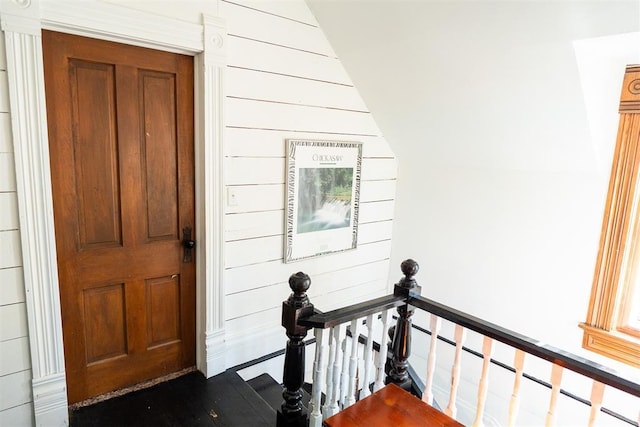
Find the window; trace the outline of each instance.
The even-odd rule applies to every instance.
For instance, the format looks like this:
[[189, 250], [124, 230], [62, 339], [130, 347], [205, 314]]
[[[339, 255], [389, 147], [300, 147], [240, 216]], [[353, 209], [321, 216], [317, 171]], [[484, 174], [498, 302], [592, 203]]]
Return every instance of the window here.
[[580, 325], [584, 330], [583, 347], [636, 367], [640, 367], [640, 175], [638, 171], [640, 163], [640, 65], [627, 66], [624, 78], [620, 106], [620, 119], [606, 205], [593, 285], [586, 322]]

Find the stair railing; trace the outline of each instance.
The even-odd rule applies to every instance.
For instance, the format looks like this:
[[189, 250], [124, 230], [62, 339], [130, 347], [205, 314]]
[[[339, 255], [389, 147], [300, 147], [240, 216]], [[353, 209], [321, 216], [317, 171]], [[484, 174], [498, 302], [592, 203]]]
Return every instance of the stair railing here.
[[[454, 340], [455, 352], [451, 375], [449, 399], [443, 412], [457, 419], [456, 398], [460, 381], [461, 355], [467, 329], [483, 335], [482, 354], [482, 368], [478, 385], [476, 410], [473, 426], [482, 426], [488, 389], [489, 372], [495, 340], [516, 349], [512, 370], [515, 374], [508, 415], [508, 426], [514, 426], [517, 420], [524, 360], [529, 355], [551, 362], [552, 367], [549, 385], [551, 392], [544, 425], [550, 426], [554, 423], [563, 370], [568, 369], [592, 380], [591, 398], [583, 403], [591, 407], [588, 419], [575, 421], [590, 426], [595, 424], [600, 412], [610, 412], [601, 407], [605, 386], [614, 388], [640, 399], [640, 380], [621, 373], [586, 359], [527, 337], [421, 296], [421, 290], [414, 278], [418, 271], [418, 264], [412, 260], [406, 260], [400, 265], [404, 276], [394, 287], [394, 294], [324, 313], [314, 309], [305, 293], [312, 281], [305, 273], [295, 273], [288, 281], [293, 292], [283, 304], [282, 322], [289, 338], [285, 354], [283, 404], [278, 413], [278, 426], [321, 427], [322, 421], [391, 382], [415, 393], [416, 385], [409, 374], [409, 357], [411, 353], [412, 318], [415, 308], [430, 313], [430, 343], [427, 361], [427, 373], [421, 398], [429, 404], [433, 404], [433, 385], [436, 366], [435, 362], [441, 319], [455, 323]], [[311, 398], [308, 412], [302, 403], [305, 367], [304, 345], [303, 341], [309, 329], [314, 329], [315, 349]], [[397, 308], [397, 319], [394, 327], [389, 328], [392, 308]], [[618, 416], [629, 425], [638, 426], [640, 416], [639, 412], [637, 421]], [[374, 347], [380, 349], [374, 357]]]

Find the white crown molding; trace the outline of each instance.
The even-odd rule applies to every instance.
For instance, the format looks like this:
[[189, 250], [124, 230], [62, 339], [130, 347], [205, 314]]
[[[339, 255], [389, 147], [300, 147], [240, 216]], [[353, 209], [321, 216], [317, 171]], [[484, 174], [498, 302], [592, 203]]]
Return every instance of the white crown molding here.
[[202, 25], [189, 23], [160, 15], [154, 15], [110, 3], [87, 1], [70, 1], [58, 0], [41, 2], [42, 28], [62, 32], [92, 37], [140, 46], [181, 53], [195, 53], [203, 51], [203, 30]]
[[196, 201], [200, 218], [197, 231], [202, 242], [197, 251], [198, 268], [197, 285], [199, 321], [197, 326], [198, 368], [208, 377], [224, 370], [224, 345], [223, 231], [223, 129], [226, 28], [223, 21], [215, 17], [205, 17], [203, 25], [195, 24], [99, 2], [83, 2], [24, 0], [0, 0], [1, 24], [7, 47], [7, 73], [9, 84], [23, 263], [33, 378], [32, 384], [36, 425], [68, 425], [66, 385], [50, 174], [42, 50], [41, 28], [169, 51], [196, 54], [196, 63], [201, 65], [195, 73], [196, 115], [196, 163], [199, 168], [196, 177]]

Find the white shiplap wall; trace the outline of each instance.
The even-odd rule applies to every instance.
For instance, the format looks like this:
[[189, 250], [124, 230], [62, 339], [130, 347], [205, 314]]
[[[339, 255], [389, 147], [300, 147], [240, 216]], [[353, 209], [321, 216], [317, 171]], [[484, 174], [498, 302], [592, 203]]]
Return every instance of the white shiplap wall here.
[[[228, 51], [225, 156], [227, 190], [233, 194], [236, 204], [225, 206], [225, 283], [226, 295], [225, 314], [228, 343], [258, 336], [273, 337], [263, 331], [273, 331], [285, 338], [280, 323], [281, 302], [289, 295], [287, 280], [292, 273], [303, 271], [312, 277], [310, 299], [320, 309], [325, 311], [386, 293], [395, 191], [396, 161], [357, 90], [304, 2], [220, 1], [219, 13], [228, 24]], [[283, 247], [285, 192], [285, 140], [289, 138], [363, 142], [363, 158], [358, 246], [356, 250], [288, 264], [283, 264]], [[237, 348], [230, 346], [229, 365], [258, 355], [270, 346], [257, 344]], [[272, 346], [281, 347], [282, 343], [276, 340]]]
[[0, 34], [0, 426], [27, 425], [32, 423], [31, 375], [24, 285], [22, 275], [21, 247], [20, 245], [15, 173], [9, 109], [9, 100], [6, 65], [4, 34]]
[[[326, 310], [384, 294], [390, 289], [387, 283], [395, 191], [396, 165], [394, 156], [304, 1], [219, 1], [218, 13], [228, 24], [225, 116], [226, 130], [224, 147], [225, 187], [234, 193], [236, 203], [225, 207], [224, 252], [224, 271], [227, 366], [232, 366], [282, 347], [286, 338], [280, 324], [281, 302], [290, 294], [286, 279], [299, 269], [311, 275], [313, 281], [310, 296], [317, 307]], [[291, 264], [283, 264], [283, 244], [285, 177], [285, 142], [287, 138], [357, 141], [364, 143], [361, 191], [360, 224], [357, 249]], [[11, 135], [4, 44], [2, 37], [0, 64], [0, 425], [33, 425], [30, 360], [19, 232], [15, 176]], [[211, 10], [197, 10], [199, 3], [171, 0], [154, 3], [154, 13], [171, 15], [179, 3], [183, 16], [198, 16]], [[143, 2], [116, 1], [123, 6], [144, 9], [151, 6]]]

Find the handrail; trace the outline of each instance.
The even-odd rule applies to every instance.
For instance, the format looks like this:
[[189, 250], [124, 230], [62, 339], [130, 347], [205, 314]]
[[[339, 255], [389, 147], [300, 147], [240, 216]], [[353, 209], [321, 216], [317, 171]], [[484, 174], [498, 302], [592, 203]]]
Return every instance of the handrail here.
[[445, 319], [486, 336], [573, 371], [605, 384], [616, 388], [640, 398], [640, 380], [590, 360], [533, 339], [479, 318], [460, 311], [419, 295], [410, 294], [407, 301], [409, 305], [436, 315], [441, 318]]
[[372, 314], [379, 313], [384, 310], [397, 307], [406, 304], [405, 297], [391, 294], [386, 296], [381, 297], [360, 303], [323, 313], [315, 311], [313, 315], [308, 317], [299, 319], [298, 324], [306, 327], [323, 329], [332, 327]]
[[[393, 294], [323, 313], [314, 308], [306, 293], [311, 283], [309, 276], [301, 272], [290, 276], [289, 284], [293, 293], [283, 302], [282, 323], [289, 339], [285, 352], [283, 404], [278, 412], [278, 426], [307, 426], [311, 419], [314, 426], [319, 426], [323, 416], [338, 411], [338, 404], [353, 404], [357, 351], [352, 351], [349, 361], [346, 357], [346, 350], [338, 348], [341, 341], [346, 349], [346, 339], [342, 342], [343, 325], [349, 322], [359, 340], [357, 320], [367, 316], [367, 344], [364, 349], [364, 361], [372, 361], [373, 314], [382, 313], [383, 324], [380, 350], [383, 350], [376, 361], [376, 387], [392, 382], [408, 390], [414, 389], [408, 360], [411, 352], [412, 317], [416, 309], [431, 313], [431, 333], [438, 337], [440, 318], [456, 324], [456, 356], [452, 376], [459, 367], [459, 351], [464, 340], [464, 330], [471, 330], [484, 336], [482, 376], [479, 384], [476, 421], [482, 418], [487, 393], [488, 366], [492, 359], [493, 339], [516, 349], [514, 372], [517, 372], [509, 410], [510, 423], [517, 415], [519, 378], [523, 376], [524, 353], [553, 363], [551, 400], [546, 422], [552, 422], [557, 396], [560, 391], [562, 367], [594, 380], [591, 402], [590, 426], [600, 410], [604, 384], [640, 398], [640, 379], [565, 351], [419, 295], [421, 290], [414, 278], [418, 271], [418, 263], [408, 259], [400, 265], [404, 277], [395, 285]], [[303, 341], [309, 329], [316, 328], [316, 358], [314, 362], [313, 410], [310, 415], [301, 403], [305, 361]], [[328, 411], [319, 408], [325, 373], [323, 367], [323, 337], [329, 336], [329, 364], [334, 367], [326, 372], [326, 380], [346, 391], [344, 396], [336, 393], [333, 387]], [[430, 401], [435, 362], [435, 341], [432, 334], [426, 385], [428, 389], [423, 400]], [[455, 392], [458, 384], [457, 377], [452, 377], [452, 390], [447, 410], [455, 414]], [[371, 369], [365, 366], [361, 398], [369, 393]], [[396, 325], [387, 329], [389, 309], [397, 308]], [[388, 347], [385, 330], [393, 337]], [[392, 357], [385, 364], [387, 347]], [[336, 356], [345, 350], [345, 356]]]

